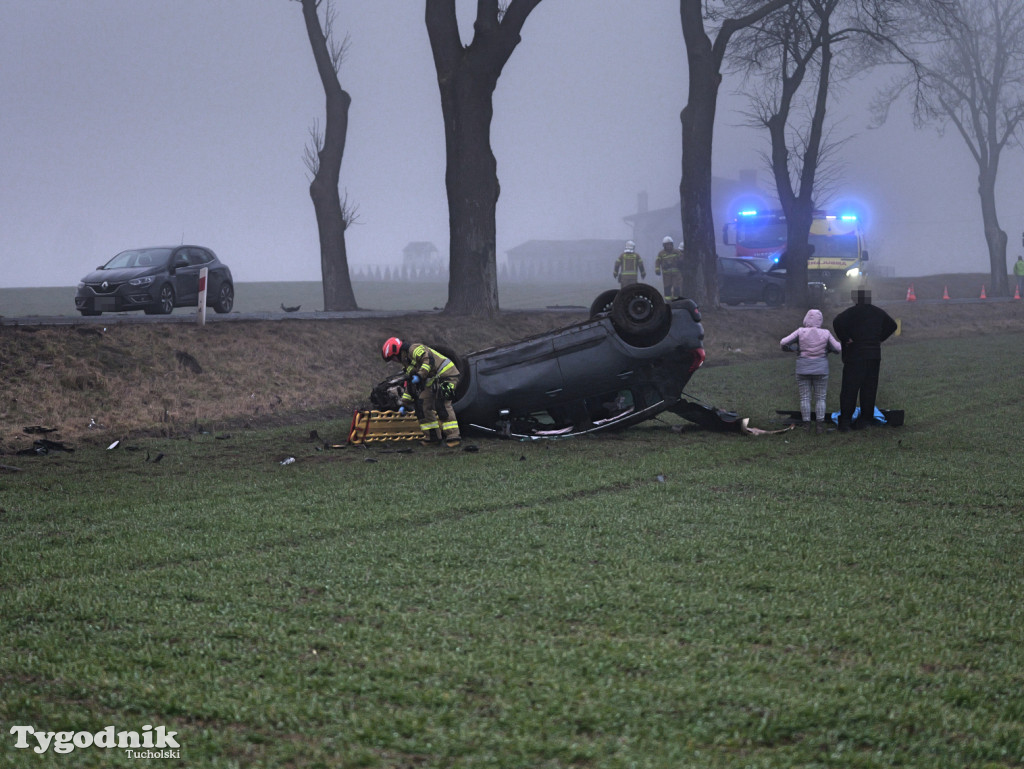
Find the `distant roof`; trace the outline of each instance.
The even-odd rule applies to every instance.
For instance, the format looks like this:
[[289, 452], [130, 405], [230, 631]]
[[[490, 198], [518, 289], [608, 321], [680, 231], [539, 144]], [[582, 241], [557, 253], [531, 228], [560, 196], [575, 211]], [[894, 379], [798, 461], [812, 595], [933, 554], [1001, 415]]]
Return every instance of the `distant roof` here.
[[436, 246], [431, 242], [421, 241], [414, 241], [408, 243], [403, 249], [403, 253], [408, 252], [437, 252], [438, 250]]
[[514, 258], [527, 258], [537, 255], [544, 255], [557, 254], [562, 256], [617, 255], [621, 252], [626, 239], [579, 239], [577, 240], [529, 240], [506, 251], [507, 255]]

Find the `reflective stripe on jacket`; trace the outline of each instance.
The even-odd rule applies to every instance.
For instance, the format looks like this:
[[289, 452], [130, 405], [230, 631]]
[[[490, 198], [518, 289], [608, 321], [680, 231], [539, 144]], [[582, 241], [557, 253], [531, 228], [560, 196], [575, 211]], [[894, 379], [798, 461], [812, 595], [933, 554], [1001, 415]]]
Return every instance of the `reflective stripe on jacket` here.
[[[457, 378], [460, 374], [452, 361], [426, 345], [417, 343], [407, 346], [403, 346], [400, 356], [401, 362], [405, 364], [405, 375], [411, 377], [416, 374], [425, 386], [431, 386], [439, 379]], [[406, 349], [410, 350], [407, 356]]]
[[616, 261], [613, 273], [613, 277], [618, 277], [620, 273], [624, 276], [635, 276], [639, 270], [640, 275], [646, 277], [645, 269], [642, 260], [638, 254], [634, 252], [625, 252], [620, 255]]
[[683, 254], [675, 248], [669, 251], [663, 250], [657, 255], [655, 263], [655, 275], [661, 275], [663, 271], [670, 274], [682, 272], [680, 262]]

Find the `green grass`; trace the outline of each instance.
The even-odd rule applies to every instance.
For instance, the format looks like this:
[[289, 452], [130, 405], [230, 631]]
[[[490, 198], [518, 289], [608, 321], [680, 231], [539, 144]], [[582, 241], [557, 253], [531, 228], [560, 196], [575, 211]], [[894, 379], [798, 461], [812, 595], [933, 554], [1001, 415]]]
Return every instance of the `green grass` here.
[[[327, 451], [306, 437], [311, 427], [337, 441], [348, 428], [342, 422], [178, 440], [128, 441], [135, 450], [83, 447], [72, 454], [2, 458], [24, 472], [0, 474], [0, 756], [11, 766], [124, 766], [134, 761], [117, 751], [88, 748], [57, 757], [13, 749], [12, 725], [71, 731], [163, 725], [178, 733], [182, 765], [254, 767], [1018, 767], [1024, 764], [1024, 609], [1017, 377], [1024, 341], [1017, 335], [903, 346], [884, 359], [880, 406], [907, 410], [906, 426], [846, 434], [743, 436], [702, 431], [670, 418], [606, 437], [535, 443], [474, 440], [479, 452], [351, 448]], [[789, 359], [706, 369], [690, 392], [726, 408], [741, 402], [753, 425], [771, 428], [775, 408], [796, 408]], [[840, 365], [835, 363], [829, 399], [835, 404]]]

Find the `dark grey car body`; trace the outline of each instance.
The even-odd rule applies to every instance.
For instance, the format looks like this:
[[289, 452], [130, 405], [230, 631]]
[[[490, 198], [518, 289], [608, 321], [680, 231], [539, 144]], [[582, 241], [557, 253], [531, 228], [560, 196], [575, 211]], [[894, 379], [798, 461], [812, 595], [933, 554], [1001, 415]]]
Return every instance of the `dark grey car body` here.
[[89, 273], [79, 284], [75, 300], [76, 309], [83, 315], [99, 315], [105, 312], [142, 310], [148, 314], [169, 314], [176, 306], [198, 306], [200, 269], [208, 269], [206, 304], [219, 313], [231, 312], [234, 300], [233, 280], [230, 270], [210, 249], [198, 246], [182, 245], [135, 249], [119, 253], [106, 264]]
[[[463, 431], [523, 438], [556, 437], [629, 427], [679, 405], [683, 389], [704, 360], [703, 328], [697, 306], [687, 298], [666, 303], [653, 287], [640, 284], [602, 295], [594, 302], [590, 319], [515, 342], [460, 356], [444, 346], [434, 348], [455, 360], [461, 375], [453, 407]], [[379, 408], [390, 408], [386, 402], [374, 399]], [[384, 393], [386, 383], [382, 383], [374, 393]]]
[[771, 306], [781, 305], [785, 301], [786, 275], [784, 270], [775, 266], [773, 260], [754, 257], [719, 257], [717, 261], [717, 274], [720, 301], [725, 304], [759, 303], [763, 302]]

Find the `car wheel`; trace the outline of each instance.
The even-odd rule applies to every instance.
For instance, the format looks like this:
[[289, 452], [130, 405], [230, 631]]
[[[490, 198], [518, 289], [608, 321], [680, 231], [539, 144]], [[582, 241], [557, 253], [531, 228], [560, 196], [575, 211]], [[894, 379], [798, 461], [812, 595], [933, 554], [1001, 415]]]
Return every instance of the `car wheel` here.
[[213, 305], [215, 312], [222, 314], [231, 312], [233, 307], [234, 293], [232, 284], [225, 280], [220, 287], [216, 301]]
[[770, 306], [778, 306], [782, 304], [784, 300], [784, 291], [780, 286], [770, 285], [765, 288], [763, 298], [766, 304]]
[[622, 339], [633, 346], [644, 347], [652, 346], [665, 337], [671, 324], [670, 310], [663, 297], [657, 289], [646, 284], [633, 284], [620, 290], [612, 305], [611, 312], [611, 320]]
[[590, 306], [590, 312], [589, 317], [592, 319], [599, 315], [610, 312], [614, 301], [619, 292], [619, 289], [611, 289], [600, 293]]
[[157, 314], [171, 314], [175, 306], [175, 297], [173, 287], [169, 284], [164, 284], [160, 290], [159, 296]]

